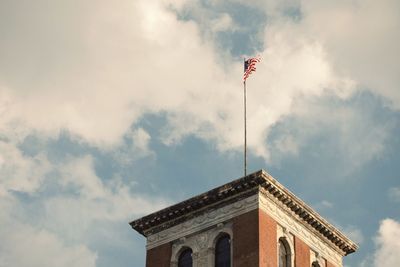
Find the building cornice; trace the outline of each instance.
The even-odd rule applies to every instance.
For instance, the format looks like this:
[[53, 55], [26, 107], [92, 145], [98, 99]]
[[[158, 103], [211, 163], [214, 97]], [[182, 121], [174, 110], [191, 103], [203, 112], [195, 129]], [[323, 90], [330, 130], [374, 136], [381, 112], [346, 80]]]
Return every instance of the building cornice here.
[[270, 175], [264, 171], [260, 170], [245, 177], [238, 179], [199, 195], [138, 219], [130, 222], [131, 227], [146, 237], [164, 230], [196, 217], [210, 210], [225, 206], [260, 192], [274, 198], [291, 213], [297, 219], [308, 228], [311, 228], [315, 234], [330, 242], [346, 255], [355, 252], [359, 247], [315, 211], [277, 181]]
[[141, 234], [146, 237], [151, 234], [161, 231], [197, 216], [211, 209], [224, 206], [257, 193], [259, 184], [261, 184], [264, 180], [260, 175], [262, 171], [259, 171], [216, 188], [166, 208], [130, 222], [131, 227]]
[[358, 245], [348, 238], [309, 206], [278, 182], [266, 172], [262, 171], [265, 178], [265, 183], [263, 183], [261, 193], [266, 194], [274, 198], [290, 211], [294, 217], [300, 221], [317, 235], [324, 238], [328, 241], [334, 244], [336, 248], [344, 252], [344, 256], [354, 252], [358, 249]]

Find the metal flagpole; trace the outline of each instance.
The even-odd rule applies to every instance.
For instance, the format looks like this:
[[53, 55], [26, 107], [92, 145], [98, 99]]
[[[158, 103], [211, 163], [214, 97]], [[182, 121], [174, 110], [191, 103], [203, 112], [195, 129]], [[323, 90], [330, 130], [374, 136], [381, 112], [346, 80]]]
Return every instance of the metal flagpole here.
[[244, 176], [248, 175], [247, 174], [247, 116], [246, 111], [247, 113], [247, 101], [246, 80], [247, 78], [252, 72], [256, 70], [255, 64], [260, 61], [260, 57], [256, 57], [254, 58], [250, 58], [246, 61], [245, 57], [244, 60], [244, 74], [243, 78], [244, 92]]
[[247, 100], [246, 98], [247, 94], [246, 89], [246, 80], [244, 80], [244, 176], [248, 175], [247, 174], [247, 131], [246, 108], [247, 110], [246, 104]]

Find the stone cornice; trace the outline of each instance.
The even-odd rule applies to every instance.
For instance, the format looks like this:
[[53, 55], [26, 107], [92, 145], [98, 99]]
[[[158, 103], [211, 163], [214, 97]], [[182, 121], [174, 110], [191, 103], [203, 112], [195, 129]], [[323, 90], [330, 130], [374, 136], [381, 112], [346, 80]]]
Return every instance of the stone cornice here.
[[197, 233], [202, 232], [206, 229], [212, 229], [219, 226], [229, 224], [232, 219], [253, 210], [258, 209], [259, 205], [259, 197], [256, 193], [246, 198], [234, 202], [219, 208], [213, 209], [173, 226], [152, 234], [148, 234], [147, 239], [147, 250], [158, 246], [181, 238], [185, 239]]
[[357, 245], [349, 239], [310, 207], [292, 193], [278, 182], [265, 171], [261, 170], [245, 177], [236, 180], [189, 199], [151, 214], [131, 222], [131, 227], [143, 235], [147, 237], [154, 234], [194, 218], [211, 210], [225, 206], [260, 192], [266, 194], [274, 198], [291, 212], [293, 216], [317, 234], [333, 244], [346, 255], [352, 253], [358, 249]]
[[301, 221], [307, 228], [312, 229], [315, 234], [323, 237], [335, 245], [337, 249], [339, 249], [344, 252], [344, 256], [354, 252], [358, 249], [358, 245], [353, 242], [327, 221], [309, 206], [278, 182], [266, 172], [262, 171], [265, 181], [262, 185], [261, 193], [268, 194], [272, 196], [292, 212], [292, 216]]
[[151, 234], [158, 232], [192, 218], [208, 210], [226, 205], [244, 198], [257, 192], [258, 192], [258, 185], [265, 181], [262, 177], [262, 170], [244, 177], [233, 181], [204, 193], [161, 210], [130, 222], [131, 227], [146, 237]]
[[[317, 252], [321, 256], [337, 266], [342, 266], [342, 257], [346, 254], [344, 252], [319, 233], [316, 233], [314, 229], [305, 223], [298, 217], [293, 216], [293, 212], [282, 204], [281, 202], [268, 193], [260, 191], [259, 200], [259, 208], [264, 211], [270, 216], [288, 233], [293, 235], [299, 238], [308, 245], [311, 250]], [[295, 251], [293, 247], [291, 251]]]

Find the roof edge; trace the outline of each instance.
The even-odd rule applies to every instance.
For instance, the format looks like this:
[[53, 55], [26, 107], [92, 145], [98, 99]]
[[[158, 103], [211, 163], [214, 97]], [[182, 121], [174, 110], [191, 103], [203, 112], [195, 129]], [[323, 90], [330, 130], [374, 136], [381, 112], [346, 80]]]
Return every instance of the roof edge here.
[[150, 228], [181, 216], [186, 212], [198, 211], [208, 205], [218, 203], [225, 199], [233, 196], [241, 192], [243, 192], [258, 185], [264, 181], [262, 177], [264, 170], [260, 170], [244, 177], [239, 178], [203, 193], [165, 208], [142, 217], [132, 221], [129, 223], [134, 230], [146, 237], [145, 230]]
[[337, 247], [338, 247], [347, 255], [356, 251], [359, 247], [357, 244], [347, 237], [339, 230], [325, 219], [317, 212], [288, 189], [281, 184], [269, 174], [262, 170], [262, 174], [266, 181], [266, 182], [262, 187], [270, 194], [290, 210], [300, 219], [306, 224], [315, 230], [319, 234], [327, 239]]
[[331, 243], [346, 255], [354, 252], [360, 247], [347, 237], [303, 201], [286, 188], [264, 170], [260, 170], [243, 177], [239, 178], [230, 182], [198, 195], [135, 220], [129, 223], [133, 229], [146, 237], [150, 234], [158, 232], [171, 226], [186, 220], [209, 208], [213, 208], [216, 206], [223, 206], [247, 195], [254, 193], [256, 189], [258, 193], [261, 188], [295, 216], [304, 224], [314, 232]]

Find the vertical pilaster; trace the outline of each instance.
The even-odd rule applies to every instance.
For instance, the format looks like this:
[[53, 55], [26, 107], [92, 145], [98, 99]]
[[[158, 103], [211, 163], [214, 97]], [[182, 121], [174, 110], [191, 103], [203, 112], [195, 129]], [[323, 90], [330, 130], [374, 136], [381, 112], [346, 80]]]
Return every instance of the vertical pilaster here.
[[277, 225], [276, 221], [269, 216], [265, 211], [259, 209], [259, 233], [260, 245], [259, 249], [260, 249], [259, 255], [260, 267], [277, 267]]
[[170, 267], [170, 263], [172, 250], [172, 246], [171, 243], [167, 243], [157, 247], [147, 250], [146, 257], [146, 267]]
[[328, 261], [326, 261], [326, 267], [335, 267], [337, 266]]
[[310, 262], [310, 249], [302, 240], [295, 236], [295, 267], [310, 267], [311, 263]]
[[233, 267], [240, 267], [259, 266], [259, 218], [258, 209], [246, 213], [238, 216], [233, 219]]

